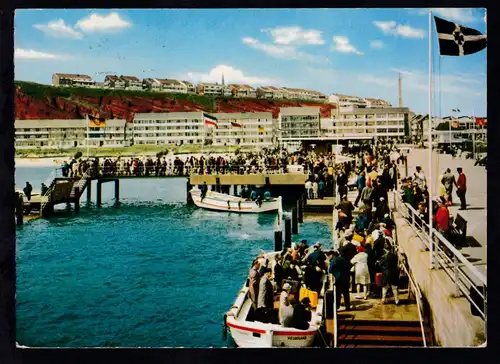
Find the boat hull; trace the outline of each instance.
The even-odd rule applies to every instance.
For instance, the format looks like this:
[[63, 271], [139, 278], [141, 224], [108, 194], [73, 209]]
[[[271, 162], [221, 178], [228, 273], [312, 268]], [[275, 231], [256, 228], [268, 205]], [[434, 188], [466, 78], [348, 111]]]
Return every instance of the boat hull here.
[[235, 196], [208, 191], [206, 197], [201, 201], [201, 191], [197, 189], [193, 189], [189, 192], [194, 203], [197, 207], [209, 210], [239, 213], [269, 213], [278, 211], [278, 200], [274, 199], [269, 201], [262, 201], [262, 205], [260, 206], [254, 201], [246, 201], [245, 199]]

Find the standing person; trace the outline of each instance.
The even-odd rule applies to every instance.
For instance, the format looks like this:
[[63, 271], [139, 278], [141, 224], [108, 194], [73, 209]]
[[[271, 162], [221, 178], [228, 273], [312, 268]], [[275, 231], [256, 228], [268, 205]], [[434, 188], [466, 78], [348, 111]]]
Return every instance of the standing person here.
[[369, 270], [368, 265], [368, 255], [365, 250], [364, 246], [357, 246], [357, 254], [352, 258], [351, 262], [355, 267], [355, 282], [357, 286], [357, 293], [356, 298], [361, 300], [360, 290], [361, 292], [361, 286], [363, 286], [364, 297], [365, 301], [368, 297], [368, 290], [371, 283]]
[[419, 166], [416, 167], [416, 171], [414, 174], [414, 182], [416, 182], [419, 188], [422, 190], [424, 189], [424, 185], [426, 185], [426, 178], [424, 173], [421, 167]]
[[438, 200], [438, 209], [435, 216], [434, 215], [434, 220], [436, 224], [436, 229], [447, 239], [449, 239], [449, 211], [446, 205], [446, 199], [441, 196]]
[[23, 190], [24, 194], [26, 197], [29, 202], [31, 198], [32, 189], [33, 191], [32, 185], [28, 182], [26, 182], [26, 185], [24, 189]]
[[356, 207], [358, 207], [358, 204], [361, 198], [362, 192], [366, 185], [365, 175], [364, 171], [361, 171], [358, 176], [356, 181], [356, 185], [358, 192], [358, 194], [355, 200], [354, 205]]
[[325, 190], [325, 184], [323, 180], [320, 180], [319, 185], [318, 183], [319, 194], [319, 198], [322, 199], [324, 198]]
[[261, 276], [260, 275], [259, 271], [260, 267], [260, 263], [258, 259], [256, 259], [253, 263], [252, 267], [249, 272], [249, 289], [250, 297], [252, 301], [252, 305], [255, 311], [257, 308], [257, 302], [259, 290], [259, 285]]
[[460, 166], [457, 170], [458, 174], [458, 178], [456, 184], [457, 190], [457, 194], [459, 198], [461, 203], [461, 208], [460, 206], [459, 210], [466, 210], [466, 177], [461, 167]]
[[274, 281], [278, 290], [280, 290], [282, 285], [283, 275], [283, 273], [282, 258], [278, 255], [275, 260], [276, 264], [274, 266], [273, 271]]
[[453, 204], [452, 197], [453, 188], [456, 183], [455, 177], [451, 172], [450, 168], [447, 168], [445, 172], [441, 181], [445, 188], [447, 201], [447, 205], [450, 206]]
[[278, 315], [279, 317], [280, 324], [287, 327], [288, 322], [293, 314], [293, 308], [290, 302], [290, 293], [292, 286], [288, 283], [283, 284], [283, 290], [280, 295], [280, 302]]
[[307, 180], [305, 184], [305, 187], [308, 199], [313, 199], [313, 186], [311, 181], [309, 180]]
[[318, 192], [319, 186], [317, 181], [314, 181], [312, 186], [313, 192], [313, 197], [314, 199], [318, 199]]
[[207, 187], [206, 180], [203, 185], [201, 187], [201, 202], [203, 202], [203, 200], [206, 196], [208, 189], [208, 185]]
[[336, 300], [337, 310], [340, 306], [340, 299], [342, 294], [344, 299], [345, 311], [350, 310], [350, 297], [349, 293], [350, 273], [351, 266], [350, 262], [345, 259], [336, 252], [334, 252], [334, 257], [331, 262], [329, 268], [329, 273], [333, 274], [335, 278], [335, 284], [337, 292], [336, 296]]
[[271, 322], [274, 302], [274, 295], [273, 286], [270, 279], [271, 279], [272, 272], [270, 268], [265, 267], [262, 271], [262, 276], [259, 283], [259, 288], [257, 304], [257, 308], [259, 321], [266, 323]]
[[385, 254], [381, 258], [379, 264], [382, 270], [382, 304], [386, 304], [386, 296], [389, 288], [391, 288], [395, 299], [395, 303], [397, 306], [399, 302], [398, 293], [398, 282], [399, 278], [398, 265], [398, 259], [396, 255], [392, 252], [392, 249], [385, 249]]

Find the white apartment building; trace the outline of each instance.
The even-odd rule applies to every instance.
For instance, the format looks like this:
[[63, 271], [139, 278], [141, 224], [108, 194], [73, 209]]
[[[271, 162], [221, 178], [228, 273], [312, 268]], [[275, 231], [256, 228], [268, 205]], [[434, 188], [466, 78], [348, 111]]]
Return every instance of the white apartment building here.
[[104, 82], [104, 87], [106, 88], [119, 89], [125, 89], [126, 85], [125, 81], [119, 77], [115, 75], [106, 75]]
[[302, 141], [311, 140], [317, 140], [321, 138], [320, 125], [320, 107], [286, 107], [284, 108], [280, 108], [280, 113], [278, 118], [279, 140], [281, 145], [290, 150], [294, 150], [300, 147]]
[[90, 76], [81, 74], [74, 74], [54, 73], [52, 77], [52, 84], [55, 86], [83, 87], [94, 87], [96, 83]]
[[132, 138], [131, 128], [127, 128], [126, 120], [118, 119], [106, 120], [106, 128], [87, 128], [87, 119], [58, 119], [56, 120], [15, 120], [15, 149], [35, 149], [39, 148], [52, 149], [61, 149], [82, 148], [87, 147], [87, 130], [88, 132], [88, 144], [91, 148], [106, 147], [124, 147], [130, 145]]
[[231, 96], [232, 94], [232, 88], [228, 86], [216, 83], [199, 83], [197, 86], [197, 93], [201, 95], [218, 96]]
[[174, 112], [170, 113], [136, 113], [133, 122], [133, 136], [134, 144], [139, 145], [171, 145], [194, 144], [201, 144], [204, 137], [207, 141], [212, 138], [213, 128], [204, 128], [203, 117], [203, 112]]
[[196, 93], [196, 89], [195, 85], [191, 82], [187, 81], [180, 81], [186, 86], [187, 92], [188, 93]]
[[294, 88], [282, 87], [284, 98], [289, 99], [309, 100], [314, 101], [326, 101], [326, 96], [320, 92], [302, 89]]
[[337, 110], [340, 112], [353, 110], [351, 109], [355, 108], [367, 108], [367, 102], [363, 99], [359, 97], [355, 96], [350, 96], [339, 94], [330, 94], [328, 97], [328, 102], [338, 105]]
[[156, 92], [160, 92], [162, 88], [162, 85], [157, 79], [153, 78], [144, 78], [142, 84], [144, 90], [152, 91]]
[[365, 98], [364, 100], [366, 103], [366, 107], [369, 108], [379, 108], [392, 107], [392, 105], [386, 101], [384, 100], [372, 98]]
[[265, 86], [257, 88], [256, 93], [256, 94], [258, 98], [272, 99], [283, 99], [284, 97], [284, 91], [280, 88], [272, 86]]
[[160, 82], [161, 86], [161, 90], [162, 92], [175, 93], [181, 93], [186, 94], [187, 92], [187, 86], [183, 83], [177, 80], [169, 79], [155, 79]]
[[[256, 112], [254, 113], [220, 113], [210, 114], [217, 118], [217, 128], [213, 128], [213, 145], [238, 145], [245, 149], [256, 149], [272, 147], [275, 139], [275, 131], [273, 118], [271, 112]], [[241, 127], [236, 126], [241, 124]]]
[[409, 108], [353, 108], [352, 110], [341, 112], [332, 118], [331, 123], [323, 123], [324, 131], [324, 137], [330, 140], [375, 139], [379, 140], [390, 139], [395, 139], [402, 142], [405, 138], [410, 136], [409, 123]]
[[257, 94], [255, 89], [249, 85], [230, 84], [229, 87], [231, 88], [233, 96], [241, 98], [256, 98]]
[[122, 76], [120, 77], [125, 83], [125, 88], [128, 90], [143, 90], [142, 83], [139, 78], [138, 78], [134, 76]]

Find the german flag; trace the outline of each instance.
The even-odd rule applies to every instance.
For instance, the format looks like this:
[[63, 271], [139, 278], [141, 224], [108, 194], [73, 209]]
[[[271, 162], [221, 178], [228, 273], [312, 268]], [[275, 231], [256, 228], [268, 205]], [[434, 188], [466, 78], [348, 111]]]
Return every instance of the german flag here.
[[232, 128], [233, 127], [242, 128], [242, 124], [240, 120], [234, 120], [236, 121], [231, 121]]
[[476, 117], [475, 120], [477, 126], [482, 126], [482, 127], [486, 126], [487, 122], [485, 118], [480, 118]]
[[203, 114], [204, 122], [205, 126], [210, 127], [217, 127], [217, 118], [216, 118], [213, 116], [205, 113]]
[[89, 121], [89, 127], [94, 128], [105, 128], [106, 126], [106, 119], [104, 118], [100, 118], [88, 115]]

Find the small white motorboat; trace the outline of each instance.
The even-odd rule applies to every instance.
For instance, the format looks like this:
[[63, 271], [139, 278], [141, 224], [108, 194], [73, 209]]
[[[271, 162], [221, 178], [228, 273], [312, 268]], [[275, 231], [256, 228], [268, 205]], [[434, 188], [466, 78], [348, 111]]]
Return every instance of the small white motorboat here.
[[[252, 302], [249, 293], [249, 288], [246, 283], [240, 290], [234, 303], [230, 310], [226, 313], [225, 320], [225, 324], [238, 347], [247, 348], [291, 347], [298, 348], [311, 347], [322, 323], [322, 316], [324, 304], [324, 288], [318, 296], [317, 306], [311, 310], [311, 318], [308, 330], [302, 330], [273, 323], [266, 323], [248, 320], [249, 314], [252, 309]], [[271, 261], [277, 253], [273, 252], [271, 253], [266, 253], [265, 257]]]
[[280, 198], [264, 199], [259, 205], [258, 201], [254, 201], [239, 197], [226, 194], [219, 193], [212, 191], [207, 191], [205, 198], [202, 201], [201, 196], [201, 191], [195, 187], [189, 191], [192, 199], [196, 206], [206, 209], [211, 210], [231, 212], [242, 213], [261, 213], [278, 211], [280, 203]]

